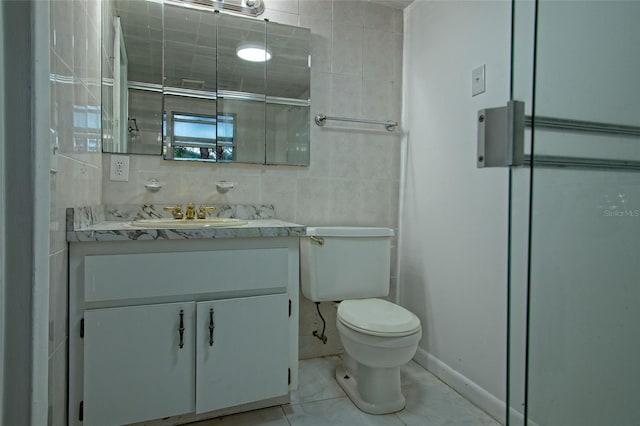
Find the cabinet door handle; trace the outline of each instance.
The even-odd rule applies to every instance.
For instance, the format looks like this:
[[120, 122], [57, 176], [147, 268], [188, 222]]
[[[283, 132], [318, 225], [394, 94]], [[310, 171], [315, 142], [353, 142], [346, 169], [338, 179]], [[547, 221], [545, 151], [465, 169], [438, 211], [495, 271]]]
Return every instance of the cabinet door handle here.
[[180, 339], [179, 346], [182, 349], [184, 346], [183, 338], [184, 336], [184, 329], [185, 331], [183, 318], [184, 316], [184, 312], [181, 308], [179, 315], [180, 315], [180, 323], [178, 331], [179, 331], [179, 335]]
[[214, 321], [213, 317], [214, 313], [213, 308], [210, 308], [209, 317], [210, 315], [209, 332], [209, 345], [212, 346], [214, 341], [213, 338], [213, 332], [215, 327], [214, 325]]

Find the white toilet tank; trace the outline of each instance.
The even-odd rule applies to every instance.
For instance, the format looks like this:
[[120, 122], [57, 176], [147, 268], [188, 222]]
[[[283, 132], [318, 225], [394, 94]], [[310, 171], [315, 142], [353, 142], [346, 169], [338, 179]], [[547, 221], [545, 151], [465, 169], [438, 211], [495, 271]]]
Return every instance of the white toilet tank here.
[[361, 227], [307, 227], [307, 237], [302, 237], [300, 241], [300, 275], [302, 292], [305, 297], [315, 302], [381, 297], [387, 296], [389, 291], [391, 247], [391, 239], [394, 234], [392, 229], [384, 228]]

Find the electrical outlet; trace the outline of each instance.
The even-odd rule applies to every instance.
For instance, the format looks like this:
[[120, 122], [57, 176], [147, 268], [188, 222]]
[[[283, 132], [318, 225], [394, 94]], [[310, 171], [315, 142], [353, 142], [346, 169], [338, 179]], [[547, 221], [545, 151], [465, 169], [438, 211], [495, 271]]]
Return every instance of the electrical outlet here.
[[111, 156], [110, 171], [110, 181], [119, 181], [128, 182], [129, 178], [129, 156], [113, 155]]

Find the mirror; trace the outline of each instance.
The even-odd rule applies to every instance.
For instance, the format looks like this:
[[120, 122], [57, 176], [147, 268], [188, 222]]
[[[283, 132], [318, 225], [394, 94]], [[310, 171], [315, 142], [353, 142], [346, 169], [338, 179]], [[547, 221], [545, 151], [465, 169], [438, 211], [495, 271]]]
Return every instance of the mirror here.
[[141, 0], [115, 0], [110, 2], [103, 2], [102, 46], [103, 44], [102, 74], [103, 151], [117, 153], [160, 154], [162, 105], [163, 17], [163, 4]]
[[217, 104], [216, 100], [217, 82], [217, 26], [218, 14], [167, 3], [164, 7], [164, 49], [165, 61], [164, 68], [163, 107], [164, 127], [161, 141], [164, 159], [214, 161], [222, 156], [217, 152]]
[[[180, 3], [139, 0], [113, 0], [113, 11], [107, 11], [102, 15], [110, 17], [103, 24], [103, 47], [105, 52], [113, 52], [113, 56], [103, 55], [103, 152], [163, 155], [168, 160], [301, 165], [309, 165], [310, 115], [310, 30], [266, 21], [230, 15], [203, 8], [186, 7]], [[261, 57], [241, 59], [247, 48]]]
[[273, 52], [273, 57], [267, 64], [266, 143], [266, 164], [285, 164], [308, 165], [310, 133], [309, 123], [310, 75], [310, 29], [277, 24], [267, 22], [267, 45]]

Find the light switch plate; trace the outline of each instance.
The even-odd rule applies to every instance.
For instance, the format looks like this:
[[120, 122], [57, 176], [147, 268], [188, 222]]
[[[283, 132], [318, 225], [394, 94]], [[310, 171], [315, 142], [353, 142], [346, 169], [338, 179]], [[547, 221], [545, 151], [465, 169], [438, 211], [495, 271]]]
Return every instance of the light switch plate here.
[[472, 70], [472, 97], [477, 95], [485, 92], [485, 66], [484, 64]]

